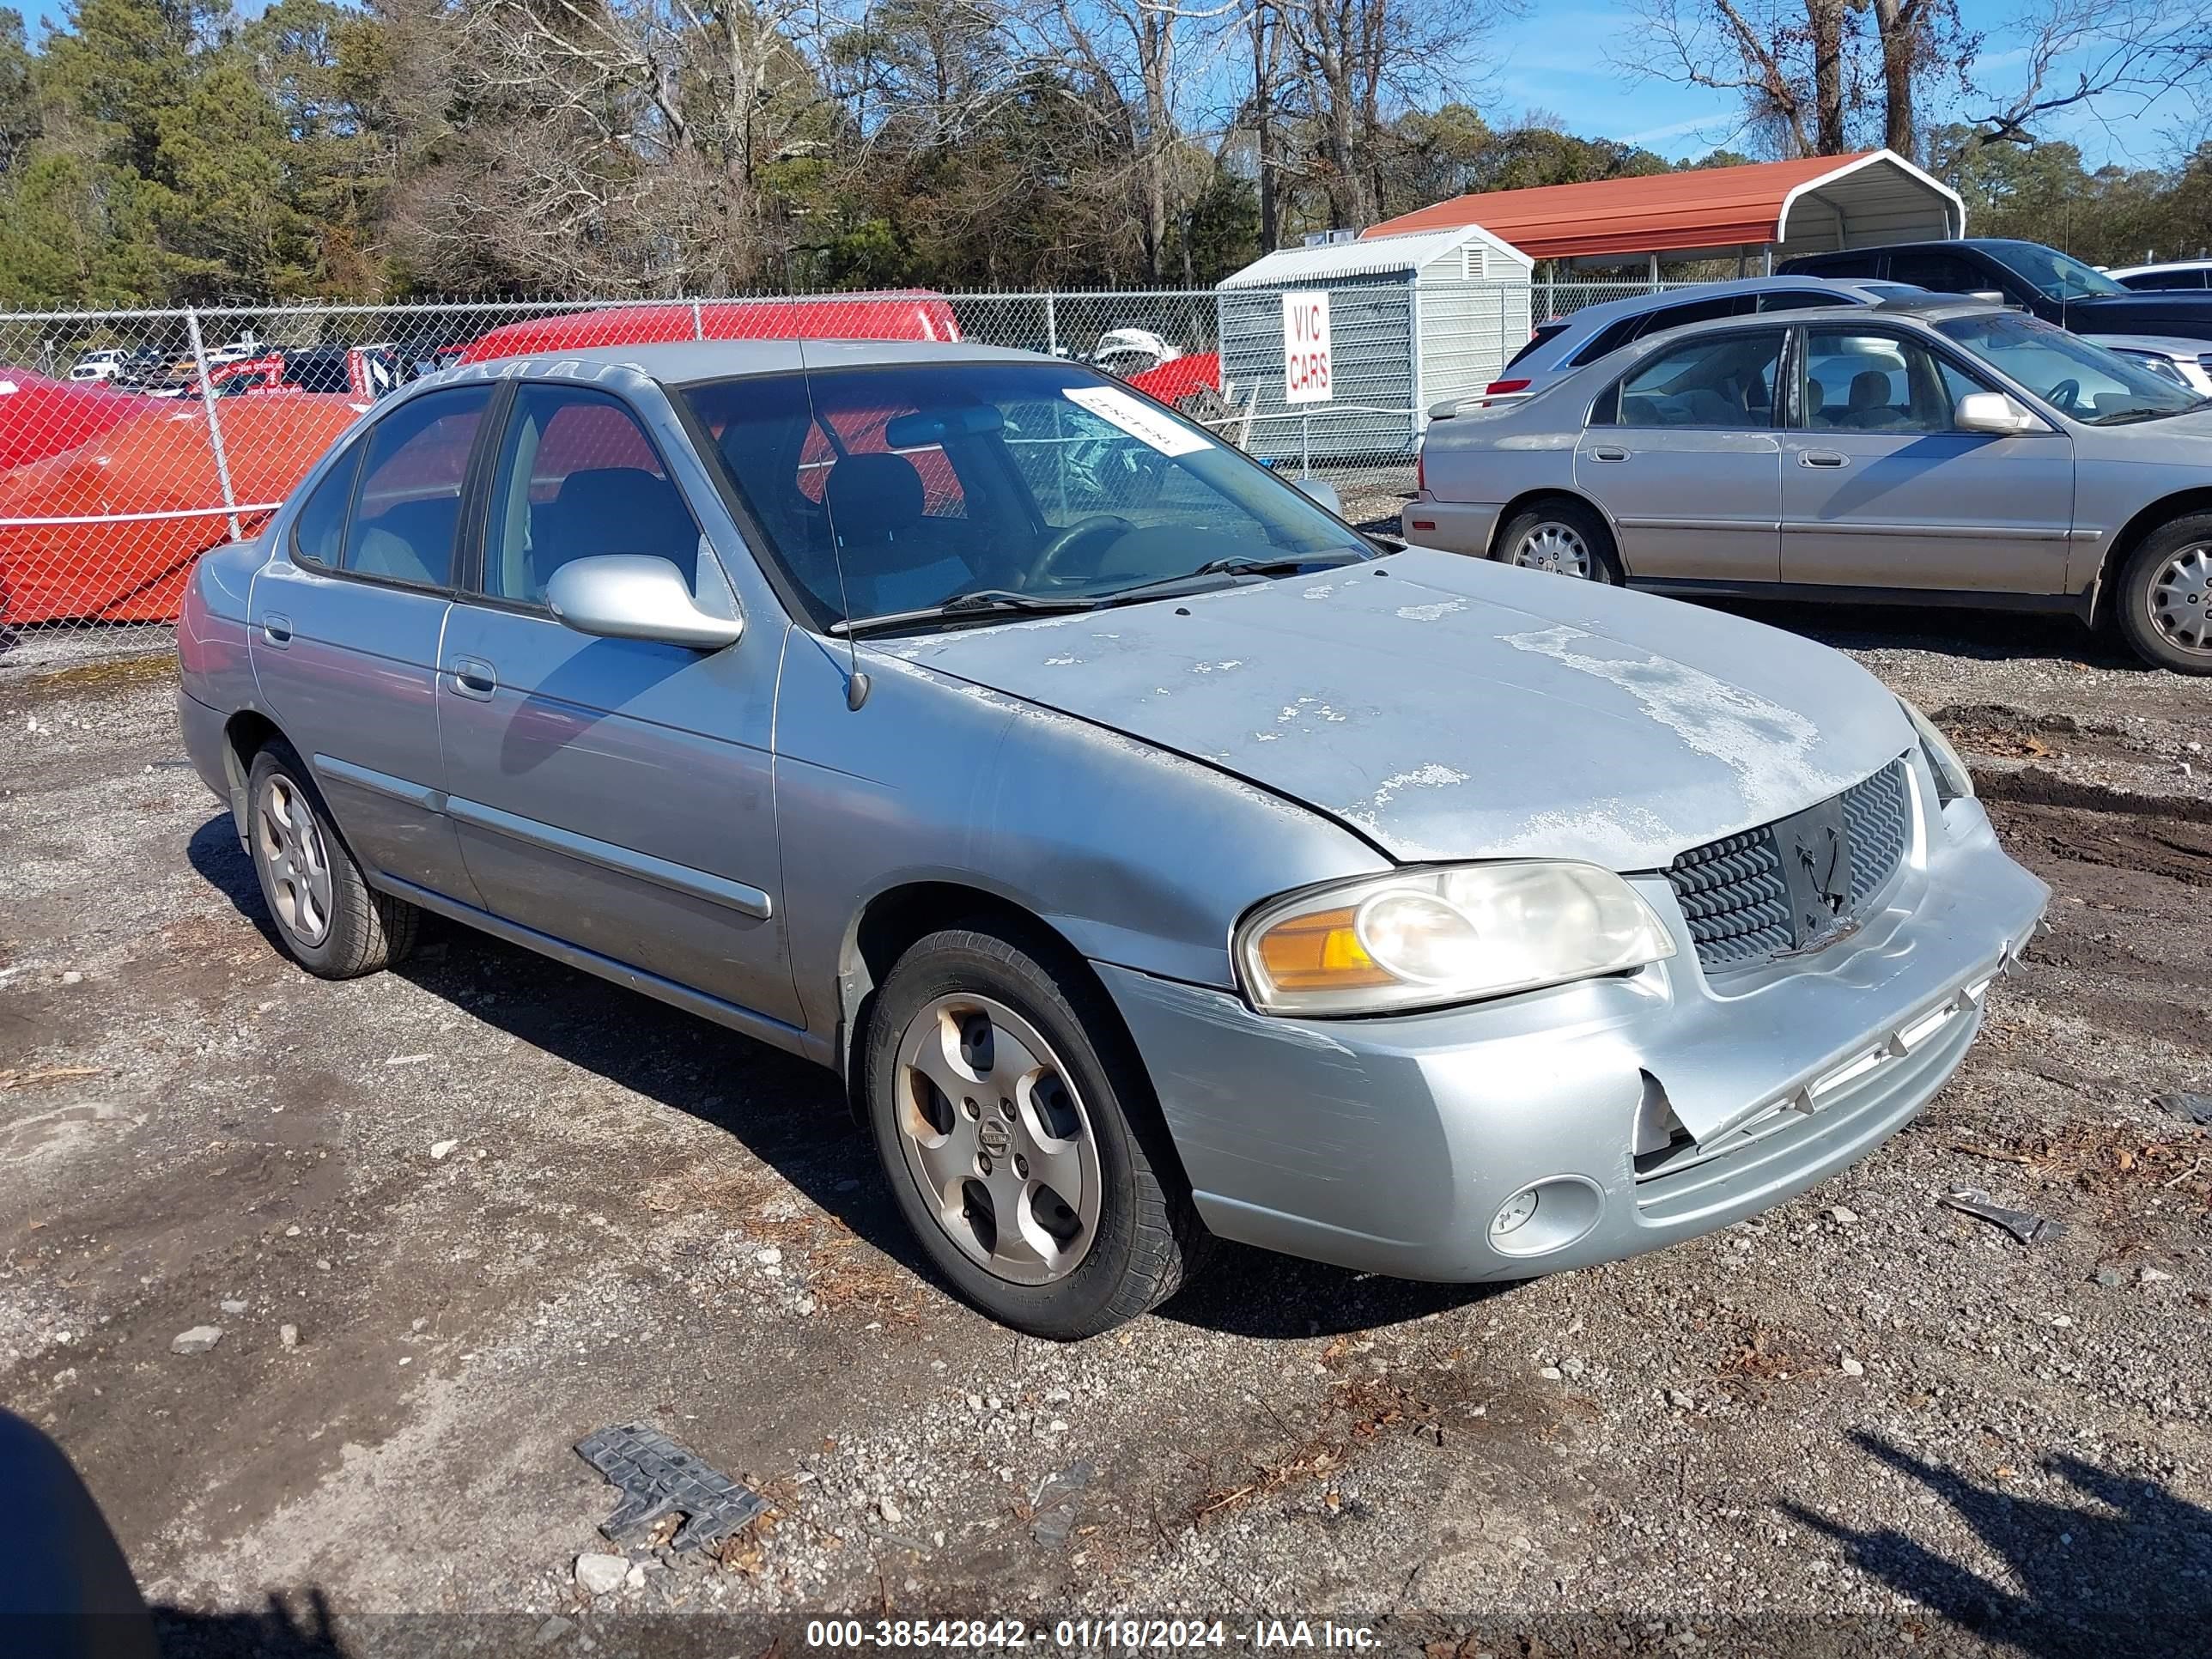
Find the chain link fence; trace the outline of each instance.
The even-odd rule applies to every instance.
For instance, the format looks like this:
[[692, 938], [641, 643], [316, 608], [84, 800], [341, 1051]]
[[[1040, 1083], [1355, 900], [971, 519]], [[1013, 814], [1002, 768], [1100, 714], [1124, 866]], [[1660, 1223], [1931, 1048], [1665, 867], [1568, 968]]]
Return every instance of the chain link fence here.
[[[757, 299], [221, 307], [123, 312], [0, 312], [0, 672], [164, 647], [192, 562], [209, 547], [256, 532], [329, 444], [379, 400], [414, 380], [457, 363], [594, 344], [757, 338], [960, 339], [1059, 356], [1125, 380], [1286, 472], [1325, 477], [1337, 486], [1352, 521], [1394, 531], [1400, 504], [1411, 492], [1421, 412], [1413, 400], [1284, 405], [1279, 385], [1223, 373], [1223, 295], [1209, 290], [1018, 294], [834, 294]], [[1650, 283], [1532, 283], [1528, 314], [1540, 321], [1596, 301], [1653, 291]], [[1357, 381], [1362, 356], [1407, 347], [1354, 333], [1335, 342], [1339, 381]]]

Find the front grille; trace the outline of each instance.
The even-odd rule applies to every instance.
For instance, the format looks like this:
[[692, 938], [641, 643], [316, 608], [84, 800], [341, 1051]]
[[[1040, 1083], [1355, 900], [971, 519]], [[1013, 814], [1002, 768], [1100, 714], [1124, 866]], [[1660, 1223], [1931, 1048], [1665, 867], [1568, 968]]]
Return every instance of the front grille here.
[[1778, 851], [1770, 831], [1762, 828], [1714, 842], [1681, 854], [1668, 872], [1702, 963], [1709, 968], [1764, 960], [1794, 944], [1787, 890]]
[[[1905, 761], [1900, 758], [1827, 804], [1837, 811], [1849, 856], [1848, 904], [1838, 915], [1794, 891], [1777, 825], [1766, 825], [1695, 848], [1678, 857], [1666, 872], [1686, 922], [1701, 964], [1709, 971], [1748, 967], [1790, 950], [1808, 946], [1859, 917], [1867, 903], [1887, 885], [1902, 860], [1909, 842], [1911, 796]], [[1825, 809], [1813, 809], [1782, 823], [1796, 824]], [[1800, 877], [1800, 884], [1817, 878], [1810, 870]]]
[[1850, 899], [1854, 911], [1886, 884], [1904, 856], [1910, 833], [1910, 794], [1905, 763], [1901, 759], [1843, 793], [1842, 802], [1852, 860]]

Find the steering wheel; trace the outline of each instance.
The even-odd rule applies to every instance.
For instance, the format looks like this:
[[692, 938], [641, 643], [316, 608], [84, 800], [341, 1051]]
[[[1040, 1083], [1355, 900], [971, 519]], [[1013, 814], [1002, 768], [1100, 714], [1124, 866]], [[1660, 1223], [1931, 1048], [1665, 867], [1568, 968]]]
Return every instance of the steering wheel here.
[[1080, 518], [1053, 536], [1039, 551], [1022, 584], [1024, 589], [1033, 589], [1058, 576], [1072, 550], [1092, 538], [1110, 533], [1117, 536], [1137, 529], [1133, 522], [1115, 514], [1099, 514]]
[[2081, 387], [2077, 379], [2069, 378], [2057, 383], [2049, 389], [2045, 395], [2054, 406], [2069, 414], [2074, 413], [2079, 400]]

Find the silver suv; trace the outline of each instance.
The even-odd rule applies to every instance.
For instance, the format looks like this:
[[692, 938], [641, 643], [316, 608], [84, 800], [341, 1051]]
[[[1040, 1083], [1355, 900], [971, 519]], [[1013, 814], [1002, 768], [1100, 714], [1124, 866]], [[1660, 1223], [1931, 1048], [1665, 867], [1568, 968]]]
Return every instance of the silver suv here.
[[1923, 291], [1908, 284], [1883, 282], [1854, 282], [1785, 276], [1751, 278], [1680, 288], [1592, 305], [1538, 325], [1527, 343], [1480, 398], [1442, 403], [1431, 412], [1440, 416], [1450, 414], [1460, 402], [1498, 402], [1534, 394], [1564, 376], [1637, 340], [1665, 330], [1709, 320], [1840, 305], [1868, 305]]

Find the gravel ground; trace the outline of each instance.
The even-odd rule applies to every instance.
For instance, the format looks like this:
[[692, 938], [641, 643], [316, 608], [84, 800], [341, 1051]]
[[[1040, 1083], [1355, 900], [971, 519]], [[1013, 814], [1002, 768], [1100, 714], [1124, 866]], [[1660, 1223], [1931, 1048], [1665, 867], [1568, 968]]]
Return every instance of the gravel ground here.
[[[1073, 1347], [1013, 1337], [954, 1304], [925, 1273], [825, 1073], [545, 962], [435, 922], [403, 970], [339, 987], [307, 978], [279, 957], [228, 824], [179, 757], [166, 664], [9, 670], [0, 691], [0, 1389], [87, 1473], [179, 1650], [356, 1653], [446, 1649], [760, 1652], [775, 1614], [1082, 1616], [1115, 1609], [1231, 1615], [1230, 1647], [1258, 1616], [1335, 1616], [1432, 1659], [1480, 1652], [2197, 1652], [2212, 1600], [2211, 1136], [2150, 1103], [2172, 1090], [2212, 1092], [2212, 685], [2142, 672], [2060, 623], [1760, 611], [1846, 647], [1959, 736], [2008, 846], [2055, 887], [2051, 922], [1957, 1079], [1887, 1148], [1788, 1207], [1702, 1241], [1610, 1267], [1489, 1290], [1406, 1285], [1224, 1247], [1182, 1297], [1120, 1334]], [[570, 1448], [592, 1430], [644, 1419], [767, 1493], [774, 1509], [709, 1560], [643, 1550], [595, 1597], [576, 1573], [615, 1495]], [[1961, 1183], [2065, 1222], [2064, 1237], [2031, 1247], [1936, 1201]], [[196, 1354], [172, 1340], [202, 1325], [222, 1336]]]

